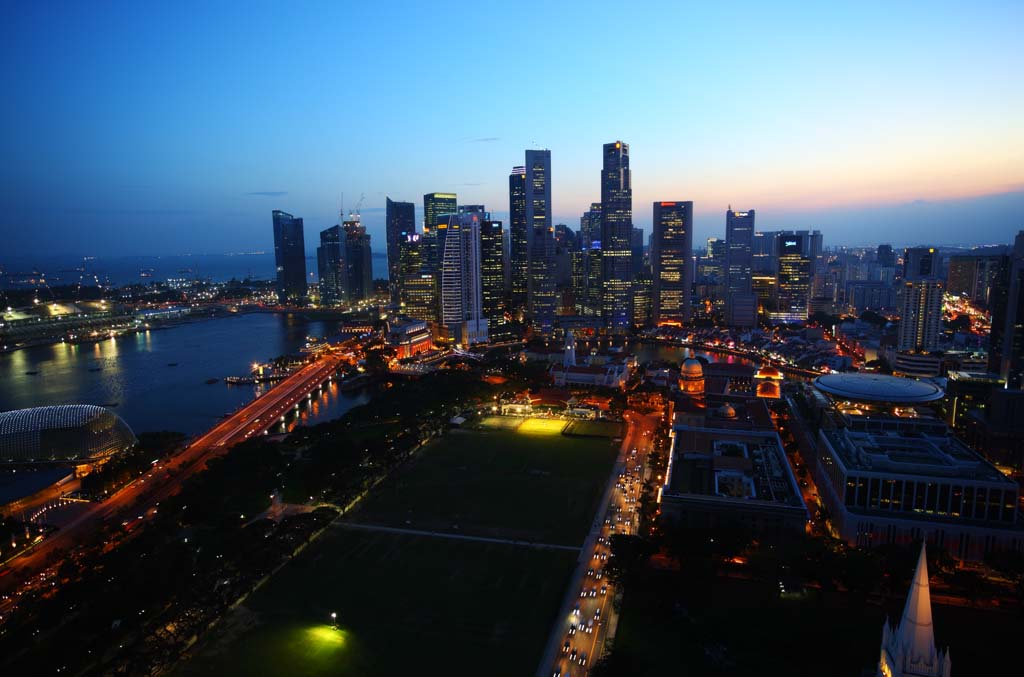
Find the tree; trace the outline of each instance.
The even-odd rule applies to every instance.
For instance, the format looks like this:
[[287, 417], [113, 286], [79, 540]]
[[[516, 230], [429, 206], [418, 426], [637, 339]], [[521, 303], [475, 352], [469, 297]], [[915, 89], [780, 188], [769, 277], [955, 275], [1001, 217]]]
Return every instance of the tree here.
[[653, 542], [638, 536], [618, 534], [611, 536], [610, 543], [611, 555], [605, 568], [605, 573], [614, 584], [621, 584], [627, 582], [640, 572], [657, 549]]

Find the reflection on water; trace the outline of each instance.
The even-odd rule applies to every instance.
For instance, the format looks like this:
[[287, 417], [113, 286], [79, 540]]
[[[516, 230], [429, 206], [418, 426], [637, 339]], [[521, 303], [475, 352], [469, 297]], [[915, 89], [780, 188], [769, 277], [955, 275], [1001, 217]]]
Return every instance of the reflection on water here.
[[[166, 330], [150, 331], [89, 344], [41, 346], [0, 355], [0, 410], [59, 404], [82, 403], [109, 406], [127, 421], [136, 432], [166, 429], [194, 434], [209, 429], [223, 414], [232, 412], [255, 397], [258, 391], [252, 386], [228, 386], [221, 381], [207, 385], [207, 379], [247, 374], [253, 362], [263, 361], [283, 354], [297, 352], [307, 335], [323, 336], [332, 334], [332, 324], [323, 322], [306, 323], [293, 317], [264, 314], [252, 314], [187, 324]], [[312, 412], [303, 412], [298, 424], [333, 419], [369, 397], [359, 393], [340, 393], [334, 385], [312, 399]]]
[[[636, 347], [635, 352], [638, 362], [642, 363], [654, 360], [661, 360], [678, 364], [682, 362], [685, 349], [680, 346], [674, 346], [662, 344], [644, 343]], [[758, 366], [756, 362], [749, 359], [726, 353], [713, 353], [691, 350], [689, 354], [702, 357], [711, 362], [719, 362], [731, 364], [741, 364]]]

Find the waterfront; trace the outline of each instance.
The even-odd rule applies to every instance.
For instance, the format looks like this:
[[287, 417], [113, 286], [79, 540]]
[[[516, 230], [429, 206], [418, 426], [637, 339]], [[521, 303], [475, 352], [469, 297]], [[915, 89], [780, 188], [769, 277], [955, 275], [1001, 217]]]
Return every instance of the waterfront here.
[[[256, 386], [228, 386], [222, 381], [225, 376], [249, 374], [252, 363], [299, 351], [307, 336], [330, 336], [333, 332], [333, 322], [306, 322], [292, 316], [258, 313], [208, 320], [91, 343], [77, 345], [61, 344], [29, 348], [0, 355], [0, 411], [38, 406], [75, 403], [105, 405], [120, 415], [135, 431], [174, 430], [194, 435], [210, 428], [218, 419], [254, 398], [262, 389]], [[366, 392], [342, 393], [332, 384], [302, 413], [298, 423], [320, 422], [338, 417], [353, 407], [369, 400]], [[207, 380], [220, 379], [211, 385]]]

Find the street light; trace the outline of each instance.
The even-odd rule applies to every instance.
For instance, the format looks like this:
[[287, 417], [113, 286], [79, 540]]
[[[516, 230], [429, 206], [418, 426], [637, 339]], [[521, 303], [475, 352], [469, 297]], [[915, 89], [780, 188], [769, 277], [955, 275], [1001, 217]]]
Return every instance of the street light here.
[[336, 621], [337, 617], [337, 613], [335, 612], [331, 612], [330, 616], [331, 616], [332, 625], [333, 627], [337, 627], [337, 623]]

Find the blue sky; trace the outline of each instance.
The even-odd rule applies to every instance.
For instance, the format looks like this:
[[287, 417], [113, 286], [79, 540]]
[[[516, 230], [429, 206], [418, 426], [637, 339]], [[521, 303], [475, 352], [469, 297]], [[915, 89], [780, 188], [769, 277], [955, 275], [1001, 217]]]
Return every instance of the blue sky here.
[[600, 144], [620, 138], [631, 145], [635, 224], [649, 229], [652, 200], [693, 199], [697, 214], [696, 240], [723, 234], [725, 207], [757, 208], [759, 228], [820, 227], [828, 244], [1009, 242], [1024, 222], [1024, 40], [1024, 3], [831, 3], [692, 5], [681, 3], [430, 3], [182, 3], [28, 3], [7, 7], [0, 31], [0, 79], [6, 92], [0, 141], [0, 234], [5, 250], [21, 255], [47, 251], [94, 255], [244, 251], [271, 247], [270, 210], [280, 208], [304, 217], [310, 248], [318, 230], [335, 222], [342, 191], [350, 208], [365, 194], [363, 215], [381, 249], [384, 195], [419, 202], [426, 191], [454, 191], [464, 203], [483, 203], [500, 215], [507, 211], [507, 175], [529, 146], [552, 149], [555, 218], [577, 227], [579, 213], [599, 196]]

